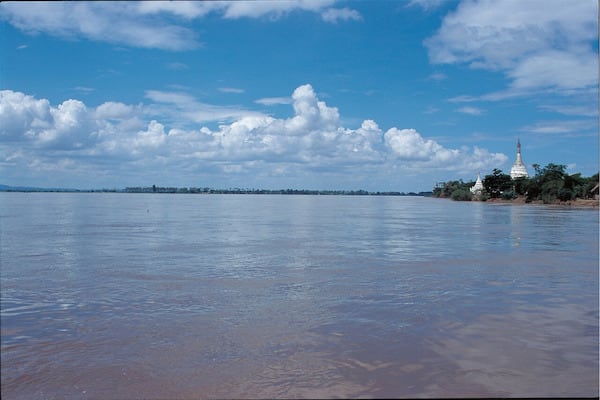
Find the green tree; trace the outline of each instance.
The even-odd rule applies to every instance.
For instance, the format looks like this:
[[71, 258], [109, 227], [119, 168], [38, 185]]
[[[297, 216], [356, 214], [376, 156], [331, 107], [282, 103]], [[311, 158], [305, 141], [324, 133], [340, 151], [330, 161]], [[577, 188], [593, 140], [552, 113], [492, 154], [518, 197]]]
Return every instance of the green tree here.
[[530, 179], [526, 177], [518, 177], [514, 179], [513, 180], [514, 195], [522, 196], [526, 194], [530, 181]]
[[571, 200], [575, 198], [575, 193], [570, 189], [563, 187], [558, 192], [557, 198], [562, 201], [567, 201]]
[[469, 189], [461, 188], [454, 190], [451, 194], [450, 198], [453, 200], [458, 201], [471, 201], [472, 199], [472, 195]]
[[565, 175], [566, 166], [557, 164], [550, 163], [542, 169], [542, 175], [544, 179], [553, 180], [563, 180]]
[[511, 179], [510, 175], [505, 174], [499, 169], [494, 169], [491, 175], [486, 175], [483, 181], [483, 185], [486, 191], [491, 198], [497, 198], [501, 197], [502, 193], [507, 190], [511, 189], [512, 185]]
[[515, 192], [511, 190], [504, 190], [501, 195], [502, 199], [507, 200], [511, 200], [516, 198], [517, 196]]
[[541, 169], [536, 163], [534, 166], [536, 173], [534, 178], [530, 179], [527, 189], [527, 201], [537, 200], [541, 200], [545, 203], [551, 203], [559, 199], [571, 199], [575, 197], [574, 189], [578, 180], [576, 176], [570, 179], [566, 172], [566, 166], [551, 163]]
[[599, 182], [599, 174], [597, 173], [591, 177], [585, 179], [581, 189], [582, 194], [581, 198], [593, 198], [593, 193], [592, 195], [591, 191]]
[[526, 201], [528, 202], [539, 199], [539, 197], [541, 193], [541, 188], [538, 182], [537, 178], [534, 178], [529, 180], [526, 187]]
[[[541, 200], [545, 203], [550, 203], [559, 198], [559, 194], [564, 187], [566, 172], [565, 174], [566, 167], [565, 165], [561, 165], [550, 163], [541, 170]], [[563, 197], [567, 197], [566, 191], [562, 190]]]
[[465, 182], [461, 180], [450, 181], [439, 184], [433, 189], [433, 196], [443, 198], [450, 198], [454, 200], [466, 201], [470, 201], [472, 199], [472, 195], [470, 189], [476, 182]]
[[437, 189], [436, 193], [439, 193], [438, 197], [446, 198], [450, 198], [452, 193], [456, 190], [460, 189], [465, 187], [467, 185], [461, 180], [457, 180], [459, 181], [450, 181], [443, 183], [442, 187], [438, 190]]

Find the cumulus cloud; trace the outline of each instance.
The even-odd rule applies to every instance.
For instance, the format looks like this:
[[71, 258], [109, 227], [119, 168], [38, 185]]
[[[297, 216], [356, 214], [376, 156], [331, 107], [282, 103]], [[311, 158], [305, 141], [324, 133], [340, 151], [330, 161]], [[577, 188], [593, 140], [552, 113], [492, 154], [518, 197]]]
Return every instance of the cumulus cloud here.
[[36, 130], [50, 127], [51, 123], [50, 105], [47, 99], [40, 100], [20, 92], [14, 92], [10, 90], [2, 90], [0, 93], [0, 136], [4, 141], [17, 140], [23, 137], [30, 137], [34, 136]]
[[486, 0], [462, 1], [455, 11], [446, 15], [439, 30], [425, 41], [431, 62], [438, 64], [467, 64], [471, 67], [503, 72], [511, 80], [510, 91], [523, 94], [532, 89], [573, 90], [594, 87], [598, 84], [597, 22], [598, 8], [597, 1], [585, 0], [568, 3], [562, 0], [532, 0], [528, 1], [510, 0], [498, 1]]
[[97, 107], [95, 111], [95, 117], [100, 120], [107, 120], [114, 119], [118, 120], [123, 119], [131, 115], [133, 108], [135, 107], [118, 102], [106, 102]]
[[[171, 168], [178, 171], [206, 172], [278, 176], [293, 172], [307, 174], [324, 171], [346, 179], [356, 175], [357, 168], [372, 175], [368, 180], [397, 168], [420, 173], [435, 170], [471, 171], [497, 167], [508, 160], [505, 155], [477, 148], [448, 148], [412, 129], [391, 128], [383, 131], [374, 120], [364, 120], [357, 129], [342, 126], [339, 110], [319, 99], [311, 85], [307, 84], [296, 88], [291, 96], [293, 115], [288, 118], [279, 118], [255, 112], [228, 113], [232, 120], [212, 129], [202, 125], [197, 108], [208, 107], [185, 93], [150, 91], [146, 94], [150, 104], [130, 105], [117, 102], [107, 102], [90, 109], [82, 101], [70, 99], [54, 107], [46, 100], [7, 90], [0, 92], [0, 163], [0, 167], [30, 168], [68, 165], [92, 171], [97, 168], [103, 171], [128, 168], [128, 174], [147, 175], [154, 168]], [[158, 113], [156, 107], [164, 107], [161, 111], [187, 120], [186, 127], [176, 126]], [[224, 107], [211, 106], [214, 110], [231, 110]]]
[[64, 147], [72, 146], [76, 148], [84, 146], [87, 138], [86, 135], [81, 135], [81, 133], [86, 131], [89, 123], [88, 111], [84, 103], [78, 100], [69, 99], [65, 101], [56, 108], [51, 108], [50, 113], [52, 118], [50, 127], [39, 131], [37, 138], [38, 143], [43, 146], [54, 145]]
[[435, 158], [439, 152], [444, 150], [439, 144], [432, 140], [425, 140], [415, 129], [402, 129], [392, 128], [386, 132], [384, 136], [385, 142], [391, 150], [393, 155], [395, 155], [402, 159], [409, 160], [415, 160], [426, 161]]
[[135, 140], [135, 145], [134, 147], [136, 151], [140, 151], [147, 147], [152, 148], [158, 148], [166, 142], [167, 136], [165, 133], [164, 126], [156, 121], [152, 120], [145, 131], [140, 131], [136, 133]]

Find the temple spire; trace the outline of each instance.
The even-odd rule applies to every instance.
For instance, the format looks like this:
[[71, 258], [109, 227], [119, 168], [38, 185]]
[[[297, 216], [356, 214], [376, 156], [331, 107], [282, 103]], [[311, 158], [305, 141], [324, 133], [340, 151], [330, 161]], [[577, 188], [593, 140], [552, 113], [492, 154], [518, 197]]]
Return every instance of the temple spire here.
[[474, 195], [481, 195], [482, 191], [483, 193], [484, 187], [480, 176], [480, 172], [478, 172], [476, 183], [470, 188], [470, 192]]
[[517, 144], [517, 153], [516, 160], [511, 169], [510, 175], [513, 180], [519, 177], [527, 177], [529, 176], [525, 165], [522, 160], [521, 155], [521, 147], [520, 140], [518, 137]]

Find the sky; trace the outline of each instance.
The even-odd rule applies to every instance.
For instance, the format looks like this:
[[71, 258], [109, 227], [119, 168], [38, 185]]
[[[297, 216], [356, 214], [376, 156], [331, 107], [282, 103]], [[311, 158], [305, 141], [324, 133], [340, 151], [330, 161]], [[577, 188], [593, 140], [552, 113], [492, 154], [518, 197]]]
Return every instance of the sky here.
[[471, 181], [498, 168], [508, 174], [516, 156], [516, 142], [521, 140], [523, 161], [532, 175], [533, 165], [564, 164], [569, 172], [590, 176], [598, 172], [598, 2], [594, 0], [423, 0], [385, 1], [290, 0], [286, 1], [0, 2], [0, 184], [87, 189], [158, 185], [184, 187], [396, 191], [431, 191], [436, 182], [459, 179]]

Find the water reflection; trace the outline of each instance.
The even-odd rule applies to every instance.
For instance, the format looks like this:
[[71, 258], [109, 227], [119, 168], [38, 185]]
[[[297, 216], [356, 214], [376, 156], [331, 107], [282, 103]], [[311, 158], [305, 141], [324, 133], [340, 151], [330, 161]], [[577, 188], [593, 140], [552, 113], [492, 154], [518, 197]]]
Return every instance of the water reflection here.
[[524, 207], [510, 207], [510, 217], [512, 229], [512, 236], [513, 246], [518, 247], [521, 245], [521, 238], [522, 232], [521, 228], [522, 220], [522, 216], [524, 211]]

